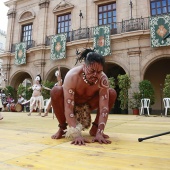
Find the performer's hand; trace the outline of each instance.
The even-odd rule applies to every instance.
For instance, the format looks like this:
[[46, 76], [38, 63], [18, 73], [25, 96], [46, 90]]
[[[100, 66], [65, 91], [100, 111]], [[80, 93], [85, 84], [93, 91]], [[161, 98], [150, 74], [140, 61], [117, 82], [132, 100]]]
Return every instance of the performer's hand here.
[[104, 134], [97, 133], [93, 140], [91, 141], [94, 142], [99, 142], [100, 144], [104, 144], [102, 143], [106, 144], [110, 144], [111, 142], [111, 141], [106, 139], [103, 135]]
[[71, 144], [80, 145], [85, 145], [85, 143], [91, 143], [89, 141], [85, 139], [81, 136], [76, 138], [71, 142]]

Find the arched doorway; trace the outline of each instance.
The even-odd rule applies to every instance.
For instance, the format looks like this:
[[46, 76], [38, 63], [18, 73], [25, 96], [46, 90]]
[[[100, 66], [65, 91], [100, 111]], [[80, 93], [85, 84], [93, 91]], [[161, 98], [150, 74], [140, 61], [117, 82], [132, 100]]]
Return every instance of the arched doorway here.
[[167, 74], [170, 74], [170, 58], [160, 58], [151, 63], [147, 68], [144, 74], [144, 75], [143, 79], [148, 80], [151, 82], [154, 88], [155, 94], [155, 103], [152, 107], [153, 113], [161, 114], [161, 104], [163, 107], [162, 102], [162, 95], [161, 84], [163, 89], [164, 85], [164, 81]]
[[117, 78], [120, 73], [122, 75], [126, 73], [124, 69], [120, 66], [116, 64], [112, 63], [106, 63], [105, 68], [104, 66], [104, 70], [105, 74], [109, 77], [107, 78], [112, 77], [114, 77], [115, 81], [115, 89], [117, 93], [117, 97], [114, 107], [111, 111], [111, 114], [121, 114], [120, 103], [119, 99], [118, 101], [119, 92], [120, 90], [118, 86], [118, 82]]
[[[57, 69], [57, 67], [56, 67], [49, 71], [48, 75], [47, 73], [47, 77], [46, 80], [53, 82], [56, 82], [57, 80], [55, 74], [55, 73]], [[69, 70], [68, 68], [64, 67], [60, 67], [61, 75], [63, 82], [64, 80], [64, 79], [66, 75]]]
[[[16, 72], [12, 77], [11, 76], [10, 83], [9, 82], [10, 86], [14, 88], [13, 98], [15, 99], [15, 102], [17, 102], [17, 91], [20, 84], [21, 84], [26, 87], [29, 83], [31, 86], [32, 82], [32, 78], [30, 74], [26, 72], [22, 71], [18, 71], [20, 72]], [[26, 98], [26, 91], [23, 96], [24, 97]]]

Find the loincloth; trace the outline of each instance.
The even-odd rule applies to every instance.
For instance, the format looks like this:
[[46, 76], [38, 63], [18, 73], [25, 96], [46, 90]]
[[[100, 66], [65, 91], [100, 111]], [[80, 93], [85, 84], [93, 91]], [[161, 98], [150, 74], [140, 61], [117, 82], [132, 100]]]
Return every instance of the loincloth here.
[[90, 114], [91, 112], [89, 108], [89, 105], [85, 104], [81, 105], [76, 105], [74, 108], [74, 114], [78, 123], [81, 123], [83, 127], [83, 129], [88, 129], [91, 125], [91, 114]]

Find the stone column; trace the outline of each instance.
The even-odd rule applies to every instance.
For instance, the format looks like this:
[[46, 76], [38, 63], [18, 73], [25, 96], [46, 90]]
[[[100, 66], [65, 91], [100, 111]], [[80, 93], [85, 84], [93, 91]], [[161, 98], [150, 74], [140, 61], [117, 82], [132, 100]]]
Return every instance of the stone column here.
[[135, 92], [139, 91], [138, 90], [138, 88], [140, 80], [140, 57], [141, 51], [139, 50], [135, 51], [130, 51], [128, 52], [130, 67], [129, 65], [130, 69], [129, 67], [129, 72], [131, 80], [131, 88], [130, 93]]
[[9, 51], [11, 51], [11, 47], [13, 43], [14, 27], [15, 21], [16, 11], [15, 7], [16, 9], [16, 2], [12, 2], [11, 4], [7, 4], [10, 6], [7, 14], [8, 16], [8, 20], [7, 33], [8, 37], [7, 35], [6, 44], [5, 51], [11, 52]]

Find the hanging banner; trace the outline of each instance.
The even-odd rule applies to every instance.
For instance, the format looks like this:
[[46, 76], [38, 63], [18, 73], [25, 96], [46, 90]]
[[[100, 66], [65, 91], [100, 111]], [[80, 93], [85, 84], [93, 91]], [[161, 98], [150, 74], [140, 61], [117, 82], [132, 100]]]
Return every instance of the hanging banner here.
[[170, 32], [170, 15], [159, 15], [161, 16], [151, 17], [150, 20], [150, 27], [151, 43], [151, 47], [152, 47], [169, 46], [170, 44], [170, 36], [169, 38], [165, 38]]
[[99, 26], [94, 28], [94, 41], [93, 39], [94, 43], [93, 41], [94, 44], [93, 45], [95, 49], [95, 51], [103, 56], [106, 56], [111, 54], [110, 43], [110, 25], [107, 25], [103, 26]]
[[18, 65], [26, 64], [26, 43], [25, 42], [21, 42], [23, 43], [16, 44], [15, 49], [15, 64]]
[[61, 34], [58, 34], [54, 36], [52, 36], [51, 49], [51, 53], [50, 58], [53, 60], [61, 59], [66, 58], [66, 44], [67, 34], [65, 33]]

